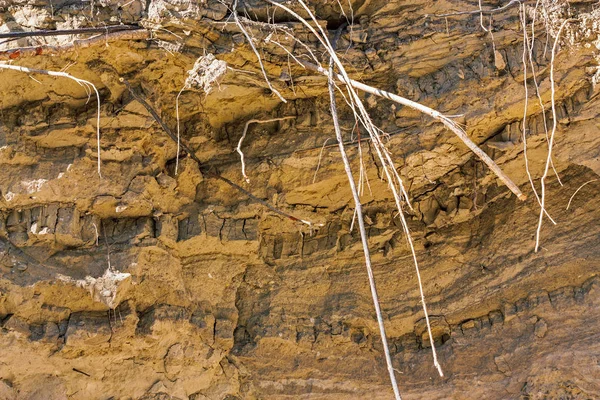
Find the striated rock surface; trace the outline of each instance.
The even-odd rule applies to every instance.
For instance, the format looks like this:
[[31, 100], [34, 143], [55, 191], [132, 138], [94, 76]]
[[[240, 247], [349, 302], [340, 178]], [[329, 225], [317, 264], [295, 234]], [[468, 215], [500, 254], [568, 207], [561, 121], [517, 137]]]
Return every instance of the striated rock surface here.
[[[65, 72], [96, 85], [100, 98], [100, 177], [97, 172], [96, 93], [67, 78], [0, 69], [0, 399], [393, 399], [357, 231], [353, 223], [354, 207], [333, 131], [325, 78], [298, 65], [293, 58], [311, 51], [320, 58], [324, 50], [309, 30], [285, 12], [259, 0], [238, 2], [239, 18], [258, 49], [272, 87], [288, 101], [284, 104], [268, 87], [254, 52], [231, 14], [234, 1], [112, 0], [86, 2], [0, 0], [0, 33], [128, 26], [127, 31], [58, 36], [28, 36], [0, 39], [0, 58], [20, 67]], [[600, 180], [599, 76], [600, 14], [594, 1], [524, 2], [532, 62], [523, 64], [523, 32], [517, 3], [496, 12], [439, 16], [480, 9], [476, 1], [354, 0], [343, 2], [313, 0], [308, 6], [331, 36], [345, 22], [336, 48], [352, 77], [454, 116], [470, 136], [529, 197], [521, 203], [456, 136], [430, 117], [368, 94], [363, 99], [375, 123], [387, 134], [386, 144], [407, 187], [413, 209], [406, 212], [420, 264], [434, 339], [445, 376], [441, 378], [434, 369], [414, 268], [391, 194], [366, 135], [340, 97], [340, 121], [356, 177], [362, 161], [368, 180], [362, 197], [381, 305], [401, 392], [404, 399], [600, 399]], [[546, 206], [556, 225], [544, 218], [540, 252], [533, 252], [540, 208], [524, 167], [523, 136], [527, 138], [528, 165], [538, 194], [548, 150], [547, 131], [557, 120], [552, 167], [546, 181]], [[123, 77], [195, 154], [201, 166], [178, 146], [126, 88]], [[217, 176], [223, 177], [287, 213], [314, 223], [312, 229], [267, 209]], [[557, 118], [551, 111], [552, 46], [563, 22], [568, 18], [553, 62]], [[243, 178], [236, 148], [244, 132], [243, 149], [249, 184]], [[508, 2], [483, 1], [484, 10], [505, 6]], [[296, 1], [291, 7], [307, 16]], [[529, 85], [525, 101], [524, 72]], [[544, 108], [536, 98], [536, 82]]]

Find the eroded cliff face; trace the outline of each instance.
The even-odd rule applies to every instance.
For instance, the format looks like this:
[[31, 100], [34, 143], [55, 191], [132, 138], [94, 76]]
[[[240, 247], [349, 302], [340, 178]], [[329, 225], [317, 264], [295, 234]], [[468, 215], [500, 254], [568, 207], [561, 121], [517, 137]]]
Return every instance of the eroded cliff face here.
[[[260, 52], [271, 83], [288, 101], [284, 104], [268, 89], [255, 56], [230, 14], [231, 2], [155, 0], [82, 2], [0, 0], [2, 32], [134, 24], [144, 29], [128, 36], [109, 36], [66, 48], [74, 36], [29, 37], [6, 42], [0, 57], [20, 66], [66, 72], [96, 85], [101, 99], [101, 178], [97, 175], [96, 102], [72, 79], [0, 70], [0, 399], [388, 399], [392, 397], [356, 227], [352, 227], [354, 206], [333, 133], [325, 78], [302, 68], [292, 58], [311, 49], [320, 57], [323, 50], [300, 22], [258, 0], [237, 7]], [[527, 65], [529, 95], [526, 127], [529, 167], [538, 191], [548, 148], [544, 126], [552, 127], [550, 70], [551, 48], [561, 22], [570, 17], [555, 63], [557, 128], [553, 161], [554, 169], [547, 181], [547, 209], [557, 224], [544, 221], [541, 252], [533, 252], [539, 205], [528, 181], [523, 154], [523, 37], [517, 4], [490, 15], [435, 16], [446, 12], [478, 10], [477, 1], [350, 1], [343, 5], [346, 16], [354, 16], [338, 42], [339, 53], [353, 77], [458, 117], [470, 136], [530, 197], [521, 203], [452, 133], [426, 115], [366, 94], [364, 100], [375, 123], [387, 133], [387, 146], [408, 189], [413, 210], [406, 211], [419, 259], [436, 345], [445, 376], [439, 377], [433, 366], [413, 264], [394, 204], [371, 147], [340, 98], [340, 118], [353, 168], [359, 171], [359, 145], [369, 182], [362, 197], [382, 310], [401, 391], [405, 399], [550, 398], [600, 398], [600, 312], [598, 175], [600, 171], [599, 105], [596, 89], [598, 22], [594, 1], [544, 2], [527, 6], [529, 32], [536, 17], [531, 64]], [[203, 163], [199, 165], [182, 151], [175, 175], [177, 147], [143, 106], [133, 98], [119, 78], [125, 78], [176, 132], [176, 99], [179, 93], [179, 112], [181, 137]], [[345, 21], [338, 2], [310, 1], [310, 7], [331, 34]], [[313, 229], [275, 214], [214, 175], [218, 173], [278, 208], [315, 224]], [[249, 183], [244, 181], [236, 148], [248, 119], [293, 118], [250, 124], [243, 146]], [[546, 113], [545, 119], [535, 94], [534, 79], [538, 82]], [[213, 58], [225, 62], [208, 74]], [[204, 68], [193, 70], [194, 63], [204, 55]], [[504, 5], [500, 2], [483, 2], [486, 9]]]

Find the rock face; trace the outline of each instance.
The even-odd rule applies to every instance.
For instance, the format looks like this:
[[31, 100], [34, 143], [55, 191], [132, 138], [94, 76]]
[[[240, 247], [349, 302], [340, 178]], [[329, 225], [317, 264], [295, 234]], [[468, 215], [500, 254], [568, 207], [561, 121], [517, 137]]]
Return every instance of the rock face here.
[[[284, 11], [264, 2], [146, 0], [85, 2], [0, 0], [0, 33], [120, 26], [117, 30], [66, 36], [34, 36], [2, 39], [0, 57], [22, 67], [65, 72], [94, 85], [100, 98], [100, 177], [97, 172], [97, 106], [95, 91], [67, 78], [0, 69], [0, 399], [393, 399], [354, 216], [354, 206], [333, 130], [325, 78], [295, 63], [311, 52], [327, 66], [322, 46], [306, 27]], [[597, 92], [600, 15], [593, 1], [544, 1], [524, 6], [522, 19], [518, 3], [480, 16], [477, 1], [313, 1], [307, 5], [332, 38], [339, 27], [338, 53], [352, 77], [451, 115], [529, 198], [521, 203], [458, 138], [436, 121], [409, 108], [365, 93], [362, 98], [374, 122], [386, 133], [386, 145], [407, 188], [412, 209], [405, 208], [420, 265], [436, 348], [445, 376], [440, 378], [434, 367], [414, 267], [397, 211], [370, 141], [339, 95], [340, 121], [355, 176], [364, 168], [362, 199], [379, 296], [400, 389], [405, 399], [600, 398], [600, 210], [598, 203], [600, 165], [599, 102]], [[545, 185], [545, 205], [556, 226], [545, 216], [539, 252], [533, 252], [540, 207], [526, 171], [523, 142], [526, 137], [528, 166], [538, 195], [553, 126], [555, 130], [552, 163]], [[180, 148], [125, 86], [126, 81], [154, 110], [174, 135], [180, 133]], [[313, 224], [312, 228], [276, 213], [255, 199]], [[249, 182], [244, 180], [236, 147], [245, 132], [242, 148]], [[523, 20], [526, 24], [531, 62], [523, 62]], [[247, 37], [258, 49], [270, 89]], [[501, 7], [509, 2], [485, 1], [482, 9]], [[552, 77], [555, 83], [555, 109], [551, 107]], [[234, 5], [246, 34], [235, 24]], [[288, 4], [307, 17], [299, 2]]]

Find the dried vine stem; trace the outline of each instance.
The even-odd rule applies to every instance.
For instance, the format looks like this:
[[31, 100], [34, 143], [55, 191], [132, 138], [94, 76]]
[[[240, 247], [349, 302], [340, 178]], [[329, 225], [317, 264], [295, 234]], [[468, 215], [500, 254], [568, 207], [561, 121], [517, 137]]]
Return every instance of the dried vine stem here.
[[355, 206], [355, 211], [358, 221], [359, 228], [371, 293], [375, 309], [383, 347], [388, 371], [396, 400], [402, 400], [397, 383], [390, 353], [382, 314], [380, 306], [372, 267], [367, 235], [365, 227], [361, 201], [358, 191], [356, 187], [351, 168], [345, 149], [338, 118], [335, 95], [335, 85], [333, 79], [333, 59], [330, 66], [330, 72], [328, 86], [330, 98], [330, 105], [334, 128], [344, 166], [345, 171], [347, 175]]
[[584, 187], [589, 184], [600, 180], [600, 179], [592, 179], [582, 184], [573, 194], [570, 198], [567, 206], [566, 209], [567, 210], [569, 209], [572, 201], [577, 193]]
[[68, 78], [74, 81], [83, 87], [88, 95], [88, 101], [91, 94], [90, 87], [94, 90], [97, 100], [97, 120], [96, 124], [97, 138], [97, 172], [101, 179], [101, 157], [100, 134], [100, 98], [99, 93], [95, 85], [91, 82], [83, 79], [77, 78], [65, 72], [61, 72], [37, 69], [29, 68], [20, 66], [5, 64], [0, 64], [0, 69], [5, 69], [17, 71], [29, 74], [39, 74], [58, 77]]
[[[441, 122], [461, 139], [496, 175], [521, 201], [528, 199], [518, 187], [483, 150], [474, 143], [460, 126], [448, 117], [435, 110], [421, 104], [383, 90], [375, 88], [349, 78], [341, 62], [330, 44], [324, 31], [317, 22], [315, 17], [302, 0], [298, 0], [299, 3], [311, 17], [321, 31], [321, 35], [303, 18], [285, 5], [269, 0], [264, 0], [268, 3], [282, 9], [303, 23], [319, 40], [327, 49], [341, 73], [334, 74], [336, 79], [349, 86], [390, 100], [409, 107], [428, 115]], [[296, 60], [305, 68], [321, 73], [328, 77], [330, 72], [320, 65], [300, 59]], [[377, 147], [377, 140], [374, 140], [376, 150], [384, 154], [377, 154], [383, 159], [387, 159], [390, 165], [394, 164], [382, 143]], [[358, 117], [365, 126], [372, 126], [372, 123], [368, 122], [368, 114], [358, 106], [360, 112]], [[352, 92], [349, 97], [358, 105], [360, 101], [357, 94]], [[394, 168], [393, 170], [395, 181], [402, 182]], [[404, 188], [400, 187], [407, 201], [408, 201]]]
[[77, 39], [68, 44], [59, 46], [46, 45], [38, 46], [14, 48], [0, 52], [0, 60], [12, 60], [20, 58], [31, 57], [43, 55], [60, 55], [77, 49], [86, 48], [99, 45], [104, 45], [111, 42], [125, 40], [141, 40], [150, 38], [152, 33], [148, 30], [142, 29], [130, 30], [112, 32], [95, 36], [85, 39]]
[[[529, 63], [531, 67], [533, 81], [536, 91], [538, 102], [542, 111], [543, 121], [545, 134], [547, 140], [549, 140], [548, 127], [546, 116], [546, 110], [542, 98], [540, 91], [534, 64], [533, 54], [533, 50], [535, 39], [535, 18], [537, 14], [537, 10], [540, 0], [537, 0], [534, 9], [533, 14], [533, 18], [531, 24], [531, 34], [532, 38], [530, 44], [527, 38], [527, 34], [524, 35], [528, 44], [528, 53]], [[551, 167], [560, 185], [563, 186], [563, 184], [557, 171], [554, 164], [553, 160], [551, 158]], [[523, 4], [523, 13], [525, 12], [525, 8]], [[535, 192], [537, 197], [539, 198], [537, 192]], [[546, 215], [552, 220], [548, 214]]]
[[[206, 167], [193, 151], [184, 141], [180, 140], [180, 145], [190, 158], [196, 162], [200, 170], [207, 176], [221, 180], [229, 186], [242, 193], [254, 201], [263, 205], [268, 209], [281, 216], [289, 219], [295, 222], [300, 222], [310, 227], [319, 226], [309, 221], [301, 219], [285, 212], [264, 200], [257, 197], [247, 190], [221, 175]], [[120, 80], [127, 88], [135, 100], [139, 102], [149, 113], [153, 118], [161, 127], [166, 134], [177, 144], [178, 139], [177, 135], [173, 133], [154, 109], [146, 100], [133, 89], [128, 81], [121, 77]]]
[[247, 121], [244, 127], [243, 133], [237, 145], [236, 150], [240, 156], [241, 162], [242, 175], [247, 183], [251, 182], [246, 174], [245, 169], [245, 164], [244, 155], [241, 149], [241, 147], [246, 136], [249, 125], [253, 123], [266, 123], [280, 121], [290, 119], [295, 119], [295, 116], [288, 116], [284, 117], [262, 120], [256, 119], [252, 119]]

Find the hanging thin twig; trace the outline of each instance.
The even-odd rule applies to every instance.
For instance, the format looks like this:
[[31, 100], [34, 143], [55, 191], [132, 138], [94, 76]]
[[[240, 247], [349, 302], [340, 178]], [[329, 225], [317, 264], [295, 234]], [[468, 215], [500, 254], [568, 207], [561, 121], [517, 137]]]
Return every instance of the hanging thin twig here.
[[556, 52], [561, 33], [567, 23], [574, 22], [574, 19], [566, 19], [561, 25], [558, 31], [552, 48], [550, 68], [551, 100], [553, 123], [548, 145], [548, 149], [546, 162], [543, 175], [540, 179], [541, 187], [541, 208], [536, 232], [535, 251], [536, 253], [539, 249], [541, 231], [545, 207], [546, 193], [545, 180], [548, 174], [551, 162], [555, 135], [557, 127], [557, 116], [555, 102], [554, 64]]
[[[365, 127], [372, 139], [376, 152], [382, 163], [383, 170], [395, 202], [412, 256], [417, 275], [422, 305], [430, 338], [434, 364], [440, 376], [443, 376], [443, 372], [438, 361], [429, 318], [417, 259], [409, 228], [403, 212], [402, 197], [408, 202], [408, 196], [402, 184], [402, 180], [395, 167], [390, 154], [382, 141], [378, 130], [373, 123], [356, 89], [361, 89], [353, 84], [347, 84], [346, 87], [350, 101], [349, 105], [355, 116]], [[271, 0], [264, 0], [269, 3], [283, 9], [298, 20], [312, 32], [322, 44], [340, 72], [339, 74], [332, 74], [320, 66], [314, 66], [320, 72], [326, 75], [330, 81], [335, 77], [345, 83], [353, 81], [349, 78], [344, 66], [339, 59], [324, 30], [318, 23], [315, 16], [302, 0], [297, 0], [320, 31], [319, 34], [312, 25], [305, 19], [289, 8]], [[459, 127], [447, 117], [443, 116], [449, 124], [454, 124], [458, 130]], [[424, 108], [420, 104], [408, 101]], [[437, 111], [431, 110], [440, 115]], [[401, 99], [407, 100], [396, 96]]]
[[[386, 91], [378, 89], [351, 79], [346, 80], [341, 74], [335, 74], [337, 79], [344, 83], [348, 84], [357, 89], [379, 96], [420, 111], [440, 121], [463, 141], [472, 152], [476, 154], [517, 197], [523, 201], [527, 199], [527, 196], [523, 194], [516, 184], [511, 180], [489, 156], [471, 140], [460, 126], [448, 117], [431, 108]], [[327, 76], [328, 72], [321, 67], [311, 63], [301, 60], [301, 61], [306, 68], [320, 73]]]
[[[527, 66], [528, 40], [525, 17], [525, 5], [520, 5], [520, 16], [523, 33], [523, 52], [522, 56], [523, 68], [524, 100], [524, 107], [522, 125], [523, 157], [524, 155], [525, 170], [534, 195], [541, 208], [542, 205], [539, 196], [535, 187], [529, 167], [529, 163], [527, 143], [527, 132], [526, 128], [529, 92], [527, 84]], [[533, 72], [534, 81], [536, 84], [538, 98], [542, 107], [542, 116], [544, 120], [544, 125], [546, 128], [545, 113], [543, 105], [535, 77], [535, 72]], [[544, 208], [544, 212], [553, 224], [556, 225], [556, 222]], [[533, 63], [531, 63], [532, 71], [533, 71]], [[531, 59], [531, 52], [529, 56]]]
[[570, 198], [567, 206], [566, 209], [567, 210], [569, 209], [572, 201], [577, 193], [584, 187], [589, 184], [600, 180], [600, 179], [593, 179], [591, 180], [590, 180], [581, 185], [573, 194]]

